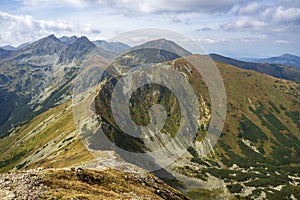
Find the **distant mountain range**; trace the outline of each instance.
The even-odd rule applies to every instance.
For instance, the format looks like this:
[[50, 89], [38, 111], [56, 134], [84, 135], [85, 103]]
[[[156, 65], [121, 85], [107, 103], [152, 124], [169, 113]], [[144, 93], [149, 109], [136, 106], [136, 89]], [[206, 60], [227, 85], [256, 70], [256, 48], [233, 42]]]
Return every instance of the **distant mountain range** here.
[[[107, 51], [114, 52], [119, 52], [124, 51], [130, 48], [130, 46], [121, 42], [108, 42], [104, 40], [96, 40], [91, 42]], [[67, 37], [69, 36], [63, 36], [57, 39], [65, 45], [70, 45], [74, 43], [79, 37], [75, 36]], [[21, 46], [15, 47], [14, 47], [10, 45], [0, 46], [0, 50], [16, 51], [17, 50], [21, 49], [30, 44], [29, 42], [19, 45]]]
[[25, 43], [24, 43], [16, 47], [10, 45], [0, 46], [0, 50], [1, 49], [12, 51], [15, 51], [24, 47], [29, 44], [31, 43], [27, 42]]
[[[230, 58], [230, 59], [243, 62], [265, 63], [283, 65], [295, 67], [299, 69], [300, 69], [300, 57], [295, 55], [289, 54], [284, 54], [280, 56], [271, 57], [267, 58], [244, 58], [234, 59]], [[104, 40], [96, 40], [91, 42], [95, 44], [95, 45], [102, 48], [107, 51], [114, 52], [121, 52], [126, 50], [130, 48], [130, 46], [121, 42], [108, 42]], [[77, 36], [73, 36], [69, 37], [67, 36], [63, 36], [57, 39], [61, 40], [60, 41], [66, 45], [69, 45], [75, 42], [78, 38]], [[0, 51], [5, 50], [11, 51], [15, 51], [24, 47], [30, 44], [29, 42], [19, 45], [21, 46], [15, 47], [10, 45], [0, 46]], [[211, 56], [217, 60], [225, 60], [226, 56], [222, 56], [218, 57], [218, 54], [210, 54]], [[291, 78], [284, 77], [283, 75], [283, 79], [284, 78], [290, 79]], [[181, 47], [177, 48], [178, 52]], [[239, 64], [240, 67], [243, 64]], [[278, 77], [280, 76], [276, 75], [274, 76]], [[294, 80], [294, 78], [293, 78], [290, 80]], [[157, 44], [153, 44], [156, 45], [157, 47]], [[224, 58], [219, 58], [222, 57]]]
[[102, 48], [108, 51], [113, 52], [121, 52], [126, 50], [130, 48], [130, 46], [121, 42], [108, 42], [104, 40], [97, 40], [92, 42], [97, 45], [97, 46]]
[[0, 46], [0, 50], [1, 49], [12, 51], [17, 50], [17, 48], [10, 45], [5, 45], [7, 46]]
[[286, 79], [291, 80], [298, 82], [300, 82], [300, 69], [290, 65], [278, 64], [272, 64], [265, 62], [254, 62], [256, 61], [248, 62], [234, 59], [220, 55], [216, 54], [209, 54], [213, 60], [220, 62], [226, 63], [243, 69], [253, 70], [259, 72], [270, 75], [274, 77]]
[[274, 64], [279, 64], [291, 66], [298, 67], [296, 68], [300, 69], [300, 57], [295, 55], [287, 54], [283, 54], [283, 55], [275, 57], [265, 58], [241, 58], [241, 60], [249, 62], [260, 62]]

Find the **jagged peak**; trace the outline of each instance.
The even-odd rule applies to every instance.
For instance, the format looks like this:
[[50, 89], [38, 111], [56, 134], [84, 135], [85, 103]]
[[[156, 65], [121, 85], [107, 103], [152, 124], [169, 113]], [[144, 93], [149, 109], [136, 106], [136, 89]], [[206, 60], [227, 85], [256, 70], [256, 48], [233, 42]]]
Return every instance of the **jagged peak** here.
[[85, 36], [80, 36], [82, 37], [78, 37], [71, 45], [71, 46], [75, 46], [83, 44], [86, 44], [90, 46], [97, 46], [92, 42]]
[[32, 44], [33, 46], [45, 44], [43, 43], [50, 43], [48, 42], [53, 43], [58, 43], [62, 45], [64, 45], [54, 34], [50, 34], [52, 35], [49, 35], [36, 41], [33, 43]]
[[56, 39], [57, 39], [55, 35], [54, 34], [50, 34], [52, 35], [47, 36], [47, 38]]
[[51, 34], [32, 43], [28, 45], [27, 45], [23, 48], [18, 49], [18, 54], [28, 53], [28, 51], [37, 55], [50, 55], [55, 54], [59, 52], [64, 49], [66, 45], [59, 40], [54, 34]]
[[86, 36], [81, 36], [81, 37], [77, 39], [90, 41]]
[[88, 42], [93, 43], [85, 36], [80, 36], [82, 37], [77, 37], [76, 41], [74, 42]]
[[52, 35], [48, 35], [47, 37], [41, 39], [41, 40], [45, 39], [49, 39], [57, 42], [61, 42], [54, 34], [50, 34]]

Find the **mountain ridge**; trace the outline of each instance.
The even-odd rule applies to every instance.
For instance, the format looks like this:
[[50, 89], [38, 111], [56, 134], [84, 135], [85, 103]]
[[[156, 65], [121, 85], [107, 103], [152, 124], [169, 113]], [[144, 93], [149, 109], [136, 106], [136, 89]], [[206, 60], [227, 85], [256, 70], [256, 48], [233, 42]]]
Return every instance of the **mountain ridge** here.
[[169, 52], [176, 54], [181, 57], [187, 56], [193, 54], [173, 41], [162, 38], [154, 40], [153, 40], [152, 40], [140, 45], [133, 47], [133, 49], [137, 49], [150, 48], [163, 50]]
[[114, 52], [117, 53], [125, 51], [130, 48], [130, 46], [124, 43], [120, 42], [108, 42], [104, 40], [96, 40], [91, 42], [93, 42], [93, 43], [99, 47], [100, 47], [108, 51]]
[[[201, 157], [204, 148], [209, 147], [211, 142], [204, 140], [210, 118], [211, 106], [207, 88], [197, 70], [182, 57], [182, 49], [165, 40], [159, 40], [137, 47], [133, 47], [117, 57], [109, 66], [107, 73], [116, 71], [121, 73], [112, 73], [104, 77], [96, 91], [92, 93], [94, 110], [99, 116], [94, 119], [87, 119], [82, 129], [89, 131], [96, 121], [100, 121], [104, 132], [111, 141], [125, 149], [133, 151], [143, 150], [143, 143], [139, 140], [131, 138], [114, 124], [110, 110], [110, 94], [117, 80], [128, 72], [139, 73], [138, 66], [145, 64], [162, 64], [167, 68], [177, 70], [192, 86], [201, 104], [199, 108], [201, 117], [197, 131], [197, 138], [184, 155], [161, 173], [161, 178], [170, 185], [181, 190], [192, 199], [204, 198], [209, 199], [226, 199], [257, 198], [264, 197], [270, 199], [295, 197], [300, 199], [299, 178], [300, 155], [299, 112], [300, 85], [296, 82], [256, 72], [253, 68], [256, 63], [248, 63], [213, 55], [216, 64], [223, 78], [227, 96], [227, 115], [222, 133], [216, 145], [206, 157]], [[83, 36], [69, 46], [62, 43], [57, 45], [67, 52], [62, 56], [55, 47], [51, 48], [52, 55], [43, 51], [32, 51], [37, 54], [24, 53], [23, 58], [13, 57], [0, 61], [0, 105], [2, 110], [16, 106], [14, 110], [4, 110], [9, 133], [4, 135], [0, 142], [0, 172], [39, 168], [60, 168], [78, 165], [84, 169], [88, 168], [85, 162], [92, 161], [91, 166], [121, 166], [125, 164], [115, 151], [100, 151], [96, 162], [81, 141], [73, 119], [72, 106], [72, 87], [78, 70], [83, 67], [80, 63], [86, 61], [93, 66], [102, 62], [86, 56], [93, 45]], [[168, 118], [163, 129], [163, 134], [175, 135], [178, 128], [180, 106], [172, 92], [157, 85], [143, 87], [131, 95], [130, 110], [133, 119], [137, 124], [146, 125], [149, 120], [149, 109], [155, 102], [166, 108]], [[35, 46], [43, 49], [47, 43], [57, 44], [56, 39], [51, 36]], [[72, 177], [59, 173], [60, 177], [80, 181], [71, 173]], [[203, 60], [206, 56], [190, 55]], [[33, 114], [25, 119], [21, 117], [27, 113]], [[64, 58], [61, 63], [57, 62], [60, 55]], [[161, 50], [162, 44], [167, 44], [165, 50]], [[123, 173], [115, 178], [125, 178]], [[85, 98], [89, 91], [82, 91]], [[257, 65], [261, 67], [270, 65]], [[223, 59], [227, 62], [218, 61]]]
[[63, 43], [67, 45], [70, 45], [78, 39], [78, 37], [74, 35], [74, 36], [69, 37], [65, 36], [63, 36], [59, 38], [58, 39]]
[[226, 63], [232, 65], [236, 66], [240, 68], [253, 70], [256, 71], [273, 76], [274, 77], [286, 79], [296, 81], [296, 82], [300, 82], [300, 70], [295, 67], [291, 66], [287, 66], [279, 64], [259, 63], [242, 61], [217, 54], [209, 54], [209, 55], [213, 60]]

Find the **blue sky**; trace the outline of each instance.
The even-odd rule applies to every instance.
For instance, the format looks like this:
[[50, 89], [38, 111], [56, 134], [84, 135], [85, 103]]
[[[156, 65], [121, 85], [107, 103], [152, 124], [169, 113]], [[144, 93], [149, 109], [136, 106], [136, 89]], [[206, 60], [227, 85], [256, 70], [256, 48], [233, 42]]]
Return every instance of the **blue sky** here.
[[276, 1], [266, 0], [257, 1], [237, 0], [220, 0], [216, 1], [198, 0], [95, 0], [63, 0], [59, 1], [41, 0], [2, 0], [0, 7], [0, 45], [10, 44], [15, 46], [28, 41], [33, 41], [53, 33], [58, 37], [65, 35], [69, 36], [76, 35], [84, 35], [92, 40], [101, 39], [108, 39], [122, 32], [143, 28], [158, 28], [169, 29], [185, 35], [199, 42], [207, 52], [213, 52], [234, 57], [264, 57], [280, 55], [286, 53], [300, 55], [300, 0], [280, 0]]

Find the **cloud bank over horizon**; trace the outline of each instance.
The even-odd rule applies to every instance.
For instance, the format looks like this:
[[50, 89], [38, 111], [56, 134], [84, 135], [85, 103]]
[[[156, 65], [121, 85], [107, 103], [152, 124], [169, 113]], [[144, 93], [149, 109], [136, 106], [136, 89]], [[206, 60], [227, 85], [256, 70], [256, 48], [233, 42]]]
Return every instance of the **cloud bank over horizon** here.
[[15, 46], [28, 41], [32, 41], [51, 34], [58, 36], [84, 35], [92, 39], [105, 39], [110, 38], [121, 32], [142, 28], [154, 27], [168, 29], [181, 33], [199, 42], [208, 51], [238, 57], [256, 56], [261, 57], [285, 53], [300, 54], [300, 48], [298, 44], [300, 28], [300, 3], [296, 0], [265, 0], [261, 1], [231, 0], [210, 1], [202, 0], [189, 0], [185, 1], [175, 0], [163, 0], [159, 1], [139, 0], [65, 0], [59, 1], [37, 0], [18, 0], [12, 1], [4, 0], [0, 8], [0, 46], [9, 44]]

